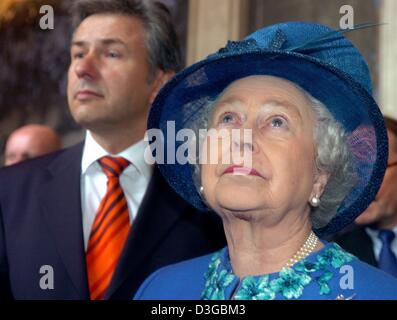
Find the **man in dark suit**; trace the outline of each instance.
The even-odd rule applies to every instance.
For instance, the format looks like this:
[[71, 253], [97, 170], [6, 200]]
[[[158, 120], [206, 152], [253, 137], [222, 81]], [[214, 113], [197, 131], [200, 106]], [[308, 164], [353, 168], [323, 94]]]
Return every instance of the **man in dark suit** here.
[[78, 0], [71, 11], [77, 26], [71, 44], [71, 62], [68, 75], [68, 102], [75, 121], [87, 130], [85, 141], [71, 148], [0, 170], [0, 299], [131, 299], [142, 281], [159, 267], [213, 251], [225, 244], [219, 219], [211, 214], [197, 212], [179, 197], [167, 184], [157, 169], [145, 162], [143, 155], [148, 143], [143, 140], [149, 107], [161, 87], [180, 67], [180, 54], [168, 11], [162, 5], [134, 0]]
[[385, 117], [386, 124], [389, 142], [389, 148], [388, 165], [382, 185], [375, 200], [371, 204], [366, 211], [361, 214], [356, 220], [356, 226], [338, 236], [335, 240], [346, 250], [357, 256], [358, 258], [387, 272], [397, 277], [397, 241], [396, 237], [397, 233], [397, 122], [391, 118]]

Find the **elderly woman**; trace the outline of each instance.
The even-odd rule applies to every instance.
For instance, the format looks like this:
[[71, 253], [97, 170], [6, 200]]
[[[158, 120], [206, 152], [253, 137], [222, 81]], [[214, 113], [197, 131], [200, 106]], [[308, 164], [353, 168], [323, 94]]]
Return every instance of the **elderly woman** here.
[[[371, 94], [371, 82], [367, 66], [358, 50], [340, 33], [318, 24], [302, 23], [283, 23], [259, 30], [241, 42], [231, 42], [217, 53], [179, 73], [162, 91], [156, 100], [150, 113], [149, 127], [166, 131], [168, 121], [174, 121], [177, 130], [184, 128], [222, 130], [227, 132], [249, 130], [251, 139], [232, 138], [214, 148], [206, 135], [201, 149], [217, 151], [216, 160], [195, 165], [165, 163], [160, 169], [172, 187], [184, 198], [199, 209], [211, 208], [222, 218], [228, 246], [216, 253], [160, 269], [146, 280], [136, 295], [137, 299], [397, 299], [397, 280], [362, 262], [333, 243], [322, 241], [317, 237], [336, 232], [354, 220], [368, 205], [374, 197], [382, 180], [387, 161], [387, 138], [382, 116]], [[222, 157], [227, 153], [249, 154], [249, 165], [241, 159], [225, 163]], [[167, 152], [175, 152], [167, 147]]]

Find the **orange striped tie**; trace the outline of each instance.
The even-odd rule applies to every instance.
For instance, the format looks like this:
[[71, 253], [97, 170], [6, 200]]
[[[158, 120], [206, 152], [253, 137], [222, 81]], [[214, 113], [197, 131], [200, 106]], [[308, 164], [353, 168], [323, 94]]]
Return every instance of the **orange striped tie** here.
[[91, 231], [86, 254], [88, 278], [91, 299], [96, 300], [103, 299], [111, 280], [120, 255], [129, 232], [130, 228], [128, 208], [127, 202], [119, 181], [119, 176], [129, 164], [129, 161], [120, 157], [117, 158], [106, 156], [98, 160], [102, 168], [108, 179], [106, 195], [102, 200], [98, 209]]

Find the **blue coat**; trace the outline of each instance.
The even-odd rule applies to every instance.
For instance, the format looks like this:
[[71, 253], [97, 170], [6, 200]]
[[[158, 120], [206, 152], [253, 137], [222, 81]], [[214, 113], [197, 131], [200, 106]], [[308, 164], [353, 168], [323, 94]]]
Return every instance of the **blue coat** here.
[[217, 300], [228, 299], [258, 300], [287, 299], [325, 299], [329, 300], [340, 299], [397, 299], [397, 280], [383, 272], [359, 260], [342, 249], [336, 243], [327, 243], [321, 250], [310, 255], [290, 268], [285, 268], [276, 273], [260, 276], [249, 276], [241, 280], [232, 273], [227, 247], [211, 255], [207, 255], [163, 268], [154, 273], [143, 283], [134, 299], [150, 300], [155, 299], [184, 300], [213, 299]]

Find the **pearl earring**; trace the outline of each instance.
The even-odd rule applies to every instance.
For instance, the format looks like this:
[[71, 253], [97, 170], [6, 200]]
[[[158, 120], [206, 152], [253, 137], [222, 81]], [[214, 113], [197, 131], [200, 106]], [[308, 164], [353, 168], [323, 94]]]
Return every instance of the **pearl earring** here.
[[312, 207], [317, 207], [319, 206], [321, 201], [320, 200], [318, 196], [314, 196], [310, 199], [310, 203]]
[[202, 187], [201, 185], [199, 190], [202, 195], [204, 190], [204, 189], [203, 185]]

